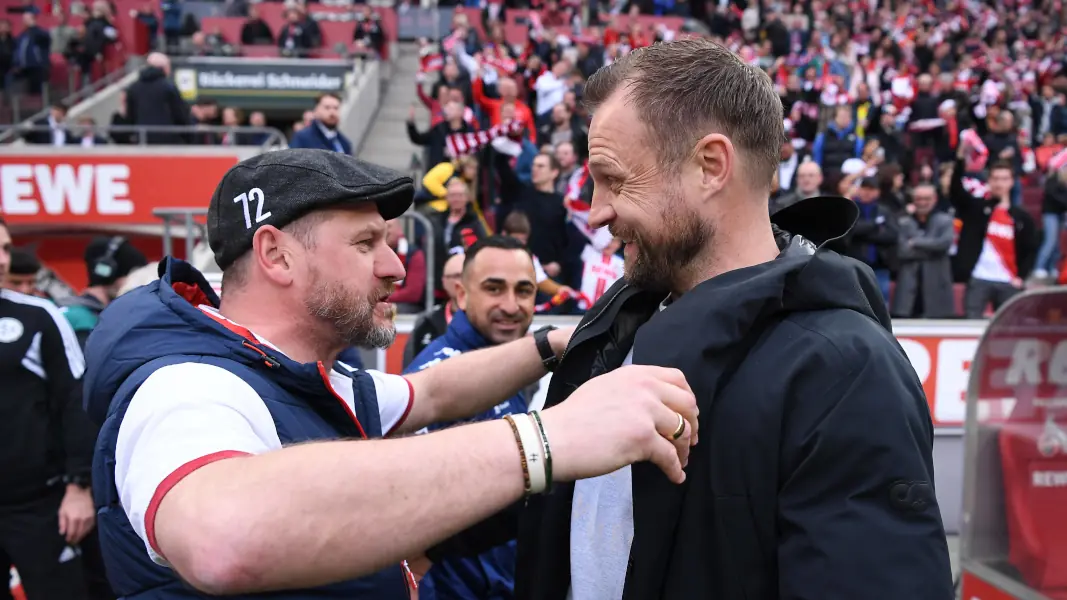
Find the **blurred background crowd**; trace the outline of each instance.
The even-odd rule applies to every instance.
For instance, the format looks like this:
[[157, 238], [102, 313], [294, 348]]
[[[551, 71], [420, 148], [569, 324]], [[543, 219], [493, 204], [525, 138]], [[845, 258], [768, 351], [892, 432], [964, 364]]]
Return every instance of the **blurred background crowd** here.
[[[416, 205], [430, 220], [437, 250], [433, 268], [439, 298], [447, 296], [440, 277], [448, 254], [493, 231], [524, 237], [539, 260], [542, 297], [552, 311], [579, 312], [620, 275], [619, 246], [607, 232], [589, 230], [587, 219], [591, 188], [584, 166], [589, 118], [581, 103], [583, 81], [617, 56], [658, 41], [693, 35], [715, 38], [767, 72], [783, 101], [783, 126], [791, 141], [785, 146], [771, 209], [811, 196], [840, 193], [861, 203], [862, 221], [838, 248], [873, 267], [896, 317], [981, 317], [1020, 288], [1054, 282], [1060, 273], [1067, 196], [1060, 153], [1067, 144], [1067, 74], [1063, 71], [1066, 33], [1063, 1], [996, 0], [729, 2], [535, 0], [531, 3], [482, 1], [462, 4], [436, 39], [419, 39], [418, 106], [412, 106], [404, 135], [422, 149], [414, 163], [420, 182]], [[59, 67], [88, 80], [99, 75], [125, 27], [136, 27], [141, 52], [156, 51], [113, 113], [110, 126], [204, 125], [203, 133], [138, 135], [109, 129], [87, 117], [71, 122], [58, 102], [23, 139], [39, 145], [142, 143], [319, 147], [353, 153], [352, 143], [339, 131], [341, 94], [324, 94], [297, 119], [225, 105], [214, 98], [185, 102], [171, 82], [170, 56], [381, 57], [387, 53], [387, 33], [377, 7], [355, 4], [316, 13], [324, 5], [226, 0], [214, 18], [197, 18], [178, 0], [150, 1], [122, 16], [109, 0], [67, 5], [18, 0], [0, 18], [0, 77], [9, 98], [39, 96]], [[993, 207], [1004, 187], [989, 177], [1000, 166], [1010, 178], [1005, 206]], [[1013, 230], [1007, 245], [986, 234], [1004, 222]], [[412, 252], [423, 247], [422, 229], [407, 229]], [[266, 127], [282, 130], [286, 139], [271, 137]]]

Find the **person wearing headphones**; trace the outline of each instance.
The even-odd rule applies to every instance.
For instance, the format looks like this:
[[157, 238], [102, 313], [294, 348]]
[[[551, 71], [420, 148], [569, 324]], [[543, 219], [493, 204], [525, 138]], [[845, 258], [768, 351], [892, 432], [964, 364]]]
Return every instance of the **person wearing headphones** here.
[[120, 236], [94, 238], [86, 248], [84, 258], [87, 268], [89, 285], [82, 294], [71, 298], [62, 303], [62, 310], [73, 328], [83, 349], [90, 333], [96, 325], [100, 314], [112, 300], [117, 297], [131, 271], [147, 264], [147, 258], [125, 238]]

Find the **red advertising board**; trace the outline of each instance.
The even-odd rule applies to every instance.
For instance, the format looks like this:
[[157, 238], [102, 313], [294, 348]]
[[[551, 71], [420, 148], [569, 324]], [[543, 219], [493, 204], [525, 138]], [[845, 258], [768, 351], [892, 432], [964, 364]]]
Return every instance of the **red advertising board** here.
[[68, 226], [150, 224], [160, 222], [151, 212], [158, 207], [207, 207], [215, 187], [224, 173], [238, 161], [237, 154], [224, 155], [148, 154], [132, 150], [128, 153], [0, 154], [0, 213], [11, 225], [57, 225]]
[[[985, 323], [946, 327], [914, 321], [895, 323], [898, 341], [907, 354], [924, 388], [935, 426], [945, 428], [962, 427], [966, 412], [966, 396], [971, 367]], [[403, 351], [408, 338], [407, 327], [399, 327], [397, 340], [385, 353], [385, 370], [391, 373], [400, 373], [402, 369]]]

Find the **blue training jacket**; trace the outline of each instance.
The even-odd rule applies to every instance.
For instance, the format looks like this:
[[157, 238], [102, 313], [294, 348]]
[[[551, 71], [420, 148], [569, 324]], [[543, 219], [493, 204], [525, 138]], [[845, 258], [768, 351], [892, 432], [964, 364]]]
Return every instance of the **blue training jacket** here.
[[[94, 452], [92, 481], [100, 543], [109, 580], [117, 595], [127, 600], [164, 600], [204, 597], [179, 579], [174, 571], [151, 562], [144, 543], [131, 526], [121, 505], [114, 479], [115, 449], [119, 427], [133, 394], [152, 372], [169, 364], [200, 362], [219, 366], [238, 375], [255, 390], [271, 413], [282, 445], [318, 440], [382, 436], [374, 381], [366, 372], [339, 370], [352, 378], [355, 403], [355, 420], [320, 373], [320, 363], [304, 364], [294, 362], [274, 350], [231, 331], [198, 309], [197, 304], [218, 305], [218, 298], [200, 273], [183, 261], [168, 258], [160, 264], [161, 279], [118, 298], [103, 313], [86, 346], [85, 404], [90, 417], [102, 426]], [[243, 596], [239, 598], [303, 599], [308, 598], [336, 598], [378, 600], [409, 600], [405, 571], [399, 564], [365, 577], [319, 588]]]
[[[419, 600], [509, 600], [514, 598], [514, 582], [516, 551], [516, 542], [512, 541], [473, 558], [462, 558], [450, 559], [434, 564], [419, 585]], [[444, 335], [435, 340], [416, 356], [404, 373], [409, 373], [427, 368], [456, 355], [490, 346], [490, 342], [474, 329], [464, 312], [460, 311], [455, 313]], [[527, 412], [527, 401], [521, 392], [489, 410], [463, 422], [483, 421], [500, 418], [507, 414], [521, 414]], [[427, 428], [432, 431], [455, 425], [457, 422], [435, 424]]]

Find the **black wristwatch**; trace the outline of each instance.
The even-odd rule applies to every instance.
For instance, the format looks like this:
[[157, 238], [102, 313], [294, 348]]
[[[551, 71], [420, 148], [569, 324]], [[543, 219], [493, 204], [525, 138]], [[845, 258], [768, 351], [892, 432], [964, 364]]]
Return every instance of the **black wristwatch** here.
[[534, 332], [533, 336], [543, 365], [548, 372], [553, 372], [558, 365], [559, 359], [551, 345], [548, 337], [548, 333], [558, 328], [552, 325], [547, 325]]

